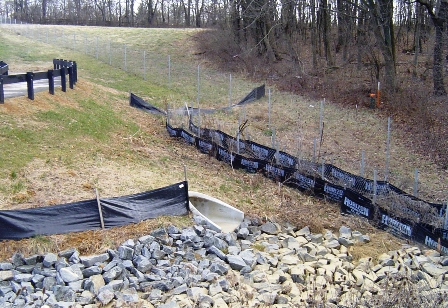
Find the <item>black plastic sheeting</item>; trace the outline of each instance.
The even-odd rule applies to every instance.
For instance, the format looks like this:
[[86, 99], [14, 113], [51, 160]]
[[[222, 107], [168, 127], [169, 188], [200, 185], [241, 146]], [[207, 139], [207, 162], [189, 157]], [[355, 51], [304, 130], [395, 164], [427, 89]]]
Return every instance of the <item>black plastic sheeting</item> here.
[[19, 239], [31, 237], [39, 235], [45, 235], [58, 234], [97, 229], [101, 228], [100, 218], [98, 208], [97, 199], [78, 202], [37, 208], [18, 210], [10, 210], [0, 211], [0, 240], [11, 239]]
[[[188, 106], [188, 111], [184, 108], [176, 111], [177, 113], [181, 112], [186, 115], [187, 114], [194, 115], [200, 113], [210, 114], [215, 112], [227, 110], [237, 106], [241, 106], [262, 98], [265, 94], [265, 84], [254, 89], [240, 101], [234, 105], [216, 109], [206, 109], [200, 108], [200, 109]], [[161, 110], [145, 101], [141, 98], [132, 93], [131, 92], [130, 99], [130, 106], [141, 109], [153, 114], [166, 115], [166, 112]], [[197, 136], [202, 135], [202, 132], [201, 134], [194, 132]]]
[[[101, 229], [101, 223], [97, 199], [83, 201], [52, 206], [19, 210], [10, 210], [0, 211], [0, 240], [13, 239], [19, 239], [42, 235], [60, 234], [90, 230]], [[188, 185], [186, 181], [173, 185], [137, 194], [113, 198], [100, 199], [101, 209], [105, 228], [109, 228], [138, 222], [160, 216], [179, 216], [188, 214]]]
[[166, 115], [166, 112], [159, 109], [154, 106], [153, 106], [145, 101], [141, 98], [131, 93], [130, 96], [130, 106], [147, 111], [148, 112], [153, 114]]
[[100, 199], [105, 227], [107, 228], [121, 226], [166, 215], [173, 216], [180, 216], [188, 214], [188, 191], [187, 182], [183, 182], [171, 186], [137, 194], [120, 197], [104, 199]]
[[[419, 242], [429, 247], [448, 253], [448, 230], [431, 226], [420, 222], [418, 213], [414, 213], [414, 222], [389, 214], [386, 210], [374, 205], [370, 198], [374, 191], [374, 181], [350, 173], [330, 164], [317, 164], [312, 162], [300, 160], [290, 154], [276, 150], [249, 140], [239, 140], [218, 130], [201, 128], [195, 125], [190, 119], [189, 128], [193, 134], [181, 128], [173, 128], [167, 123], [166, 128], [170, 136], [181, 138], [189, 145], [193, 145], [203, 153], [210, 155], [236, 169], [242, 169], [252, 173], [259, 172], [270, 178], [300, 190], [339, 204], [342, 213], [358, 215], [367, 219], [380, 228], [388, 231], [401, 237]], [[391, 204], [391, 208], [401, 206], [407, 202], [420, 202], [430, 208], [440, 217], [445, 217], [446, 211], [446, 204], [437, 204], [424, 201], [408, 194], [386, 181], [376, 181], [376, 195], [381, 196], [393, 195], [399, 197], [403, 202], [396, 204]], [[315, 171], [313, 175], [302, 173], [296, 166], [304, 166]], [[411, 208], [400, 209], [411, 216], [413, 212]], [[317, 176], [323, 172], [324, 178]], [[195, 137], [195, 133], [201, 135]]]

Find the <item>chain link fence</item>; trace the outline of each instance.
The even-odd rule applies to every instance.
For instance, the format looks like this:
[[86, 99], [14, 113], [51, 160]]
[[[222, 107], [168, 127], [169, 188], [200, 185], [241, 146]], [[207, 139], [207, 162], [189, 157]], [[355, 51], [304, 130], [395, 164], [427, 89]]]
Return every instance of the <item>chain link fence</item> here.
[[[331, 179], [332, 183], [360, 192], [370, 191], [372, 197], [380, 198], [374, 202], [381, 202], [381, 192], [373, 193], [372, 182], [380, 183], [375, 187], [380, 190], [382, 181], [393, 183], [402, 190], [406, 186], [407, 193], [427, 200], [431, 193], [425, 193], [420, 185], [419, 170], [415, 168], [412, 179], [403, 180], [389, 171], [391, 120], [387, 122], [387, 130], [384, 134], [385, 144], [381, 167], [367, 162], [367, 154], [362, 151], [358, 157], [343, 157], [337, 153], [324, 153], [325, 142], [330, 138], [331, 128], [325, 127], [324, 101], [310, 109], [315, 120], [313, 123], [298, 119], [297, 129], [281, 129], [289, 119], [275, 118], [271, 113], [274, 98], [271, 98], [271, 90], [267, 89], [266, 106], [262, 111], [259, 106], [241, 106], [238, 111], [212, 116], [200, 113], [193, 115], [193, 121], [203, 127], [217, 129], [227, 133], [235, 139], [256, 140], [261, 144], [271, 147], [280, 153], [288, 153], [298, 159], [297, 168], [305, 175]], [[185, 100], [182, 104], [171, 106], [173, 126], [189, 128], [189, 121], [184, 111], [185, 106], [198, 107], [203, 104], [210, 108], [219, 108], [232, 105], [251, 90], [250, 84], [223, 73], [201, 66], [201, 59], [194, 61], [186, 61], [183, 57], [135, 48], [134, 46], [114, 41], [110, 38], [91, 35], [76, 31], [76, 27], [53, 26], [20, 24], [2, 16], [0, 19], [3, 26], [29, 38], [45, 43], [71, 49], [146, 80], [152, 84], [168, 89], [174, 93], [180, 93]], [[442, 194], [438, 193], [437, 197], [438, 203], [446, 202]], [[314, 131], [311, 135], [299, 128], [306, 125], [309, 131]], [[368, 182], [359, 181], [358, 177], [372, 179]], [[232, 150], [236, 152], [238, 143], [234, 143]], [[250, 128], [246, 125], [249, 120], [252, 124]], [[327, 165], [332, 165], [334, 168], [323, 168]], [[341, 138], [342, 134], [335, 137]]]

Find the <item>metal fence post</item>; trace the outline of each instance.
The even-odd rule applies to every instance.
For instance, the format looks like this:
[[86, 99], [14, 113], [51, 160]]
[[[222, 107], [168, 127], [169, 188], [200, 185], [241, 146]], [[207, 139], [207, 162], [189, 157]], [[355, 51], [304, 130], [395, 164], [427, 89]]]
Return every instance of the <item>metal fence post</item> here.
[[146, 51], [144, 51], [143, 54], [143, 58], [144, 74], [144, 80], [146, 80]]
[[268, 128], [270, 131], [271, 127], [271, 90], [269, 87], [268, 92]]
[[386, 156], [385, 176], [385, 181], [387, 181], [389, 173], [389, 168], [390, 150], [390, 140], [391, 122], [391, 117], [388, 117], [387, 141]]
[[362, 150], [361, 157], [360, 172], [360, 176], [363, 177], [364, 177], [364, 173], [365, 159], [365, 152], [366, 151]]
[[319, 143], [321, 146], [323, 135], [323, 111], [324, 107], [325, 99], [322, 101], [321, 102], [320, 110], [319, 127]]
[[84, 52], [87, 56], [88, 53], [87, 48], [88, 48], [87, 45], [88, 47], [87, 42], [87, 36], [88, 35], [84, 34]]
[[200, 96], [200, 63], [197, 68], [197, 102], [199, 106]]
[[377, 192], [377, 171], [378, 170], [374, 169], [374, 173], [373, 190], [373, 204], [376, 204]]
[[172, 86], [171, 85], [171, 62], [170, 55], [168, 55], [168, 87]]
[[125, 43], [124, 46], [124, 70], [127, 71], [127, 47]]
[[233, 106], [232, 105], [232, 74], [230, 74], [229, 77], [229, 107]]
[[108, 44], [109, 60], [109, 65], [112, 65], [111, 52], [111, 42], [109, 38]]

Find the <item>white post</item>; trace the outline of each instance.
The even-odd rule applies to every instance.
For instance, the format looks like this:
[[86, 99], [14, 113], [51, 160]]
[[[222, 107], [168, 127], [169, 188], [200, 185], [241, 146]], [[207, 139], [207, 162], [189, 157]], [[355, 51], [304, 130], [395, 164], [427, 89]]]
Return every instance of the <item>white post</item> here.
[[388, 117], [388, 125], [387, 140], [386, 157], [385, 177], [385, 181], [387, 181], [389, 173], [389, 167], [390, 149], [390, 140], [391, 122], [391, 117]]
[[96, 57], [97, 61], [99, 57], [99, 47], [98, 40], [98, 36], [96, 36]]
[[171, 84], [171, 66], [170, 55], [168, 55], [168, 84], [169, 88]]
[[87, 56], [88, 51], [87, 53], [87, 36], [88, 35], [84, 34], [84, 51]]
[[319, 129], [319, 140], [320, 144], [322, 142], [323, 130], [323, 112], [325, 100], [325, 98], [322, 102], [321, 100], [320, 116]]
[[238, 129], [237, 132], [236, 136], [237, 142], [237, 154], [240, 154], [240, 133]]
[[124, 70], [127, 71], [127, 47], [125, 43], [124, 46]]
[[109, 38], [108, 44], [109, 58], [109, 65], [112, 65], [111, 60], [112, 57], [111, 52], [111, 42]]
[[232, 74], [230, 74], [229, 79], [229, 107], [233, 106], [232, 105]]
[[168, 102], [167, 107], [167, 122], [169, 126], [170, 124], [170, 106]]
[[268, 94], [268, 128], [270, 131], [271, 127], [271, 90], [269, 87]]
[[197, 68], [197, 102], [199, 106], [200, 96], [200, 63]]
[[415, 197], [418, 197], [418, 174], [419, 176], [418, 168], [415, 169], [414, 180], [414, 189], [413, 193]]
[[377, 171], [378, 170], [374, 169], [374, 175], [373, 192], [373, 203], [376, 204], [377, 190]]

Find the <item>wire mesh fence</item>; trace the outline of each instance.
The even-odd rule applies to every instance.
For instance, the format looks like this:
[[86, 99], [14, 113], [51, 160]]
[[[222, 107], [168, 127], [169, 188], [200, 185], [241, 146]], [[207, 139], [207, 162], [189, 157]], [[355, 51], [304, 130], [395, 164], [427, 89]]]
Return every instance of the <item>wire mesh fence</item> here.
[[20, 24], [14, 24], [3, 23], [3, 26], [8, 27], [17, 33], [46, 44], [56, 45], [65, 48], [93, 57], [102, 62], [149, 81], [155, 85], [169, 88], [173, 91], [181, 91], [189, 104], [203, 102], [216, 107], [228, 106], [236, 101], [239, 96], [247, 91], [247, 83], [241, 82], [232, 82], [232, 76], [228, 73], [222, 73], [202, 65], [200, 59], [192, 62], [167, 54], [146, 51], [127, 44], [114, 41], [106, 37], [101, 37], [84, 33], [77, 33], [74, 28], [60, 26], [56, 27], [40, 25]]
[[[361, 122], [362, 112], [350, 113], [332, 110], [332, 113], [341, 112], [329, 120], [325, 99], [319, 102], [298, 102], [295, 97], [273, 92], [269, 87], [265, 100], [225, 112], [210, 114], [199, 113], [193, 116], [193, 120], [201, 126], [220, 130], [236, 139], [251, 140], [296, 157], [300, 171], [310, 176], [331, 177], [333, 182], [358, 191], [366, 190], [365, 185], [372, 185], [357, 180], [357, 176], [370, 179], [376, 182], [387, 181], [415, 196], [431, 200], [434, 197], [439, 203], [446, 200], [447, 183], [441, 183], [437, 193], [429, 192], [428, 186], [422, 178], [421, 170], [411, 166], [407, 168], [407, 174], [399, 173], [394, 170], [394, 149], [391, 150], [391, 121], [381, 124], [381, 129], [367, 122], [366, 126], [372, 126], [372, 134], [382, 135], [381, 145], [372, 150], [367, 150], [368, 145], [358, 144], [347, 150], [346, 146], [354, 133], [340, 127], [342, 122], [350, 122], [352, 126], [357, 126], [356, 122]], [[171, 120], [175, 126], [188, 128], [189, 124], [185, 111], [185, 106], [216, 108], [232, 105], [251, 89], [249, 84], [201, 64], [200, 60], [188, 61], [181, 56], [145, 50], [119, 40], [78, 31], [76, 27], [59, 27], [32, 25], [21, 25], [2, 18], [2, 23], [10, 29], [27, 37], [41, 42], [67, 48], [94, 58], [119, 69], [126, 73], [133, 74], [153, 84], [181, 94], [185, 102], [170, 102], [169, 107], [172, 114]], [[275, 110], [288, 108], [289, 112], [277, 113]], [[330, 171], [320, 166], [335, 165]], [[367, 135], [366, 144], [372, 142]], [[236, 143], [233, 150], [238, 150]], [[376, 194], [377, 199], [381, 194]]]

